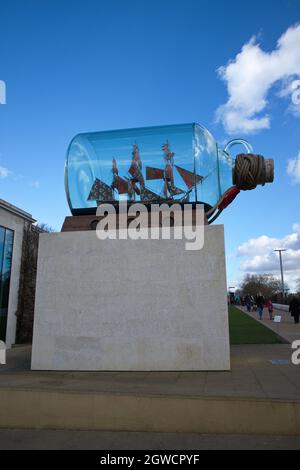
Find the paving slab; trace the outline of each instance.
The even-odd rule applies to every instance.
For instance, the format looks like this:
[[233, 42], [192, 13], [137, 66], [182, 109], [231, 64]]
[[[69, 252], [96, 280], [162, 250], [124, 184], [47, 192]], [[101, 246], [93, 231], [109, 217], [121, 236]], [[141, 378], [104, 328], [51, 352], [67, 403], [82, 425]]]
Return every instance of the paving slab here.
[[8, 350], [6, 366], [0, 366], [0, 401], [4, 406], [0, 407], [0, 428], [59, 429], [106, 431], [159, 432], [245, 434], [300, 435], [300, 368], [291, 364], [291, 346], [287, 344], [249, 345], [231, 346], [232, 371], [220, 372], [190, 371], [176, 372], [94, 372], [30, 371], [30, 346]]
[[[231, 347], [231, 371], [221, 372], [190, 371], [182, 372], [91, 372], [30, 371], [31, 346], [13, 348], [7, 352], [7, 364], [0, 366], [0, 389], [63, 391], [129, 394], [178, 396], [215, 397], [247, 397], [300, 400], [300, 366], [296, 366], [291, 363], [291, 346], [287, 344], [272, 344], [268, 345], [235, 345]], [[270, 361], [282, 360], [287, 362], [277, 364]]]

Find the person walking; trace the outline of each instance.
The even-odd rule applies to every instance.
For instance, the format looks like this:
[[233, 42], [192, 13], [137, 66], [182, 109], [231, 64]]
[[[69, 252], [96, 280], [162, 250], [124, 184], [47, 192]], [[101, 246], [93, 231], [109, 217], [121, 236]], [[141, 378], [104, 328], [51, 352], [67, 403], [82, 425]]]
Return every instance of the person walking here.
[[273, 311], [274, 309], [271, 299], [269, 299], [266, 304], [265, 306], [268, 310], [270, 320], [273, 320]]
[[263, 311], [265, 304], [265, 300], [262, 294], [260, 293], [259, 293], [256, 299], [257, 310], [259, 315], [259, 319], [262, 320]]
[[295, 324], [299, 324], [300, 308], [300, 300], [295, 295], [291, 300], [289, 306], [289, 311], [294, 318], [294, 322]]
[[251, 311], [251, 297], [248, 293], [245, 298], [245, 302], [247, 310], [250, 314]]

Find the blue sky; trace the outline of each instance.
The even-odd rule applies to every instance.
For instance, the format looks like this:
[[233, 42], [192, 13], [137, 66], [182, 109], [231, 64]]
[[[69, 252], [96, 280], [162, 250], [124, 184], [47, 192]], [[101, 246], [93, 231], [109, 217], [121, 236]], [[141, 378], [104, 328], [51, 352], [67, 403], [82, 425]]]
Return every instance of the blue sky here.
[[[254, 1], [250, 2], [202, 0], [108, 0], [50, 0], [1, 0], [0, 61], [0, 80], [5, 81], [7, 89], [6, 104], [0, 106], [0, 197], [32, 213], [35, 218], [59, 230], [64, 218], [69, 212], [64, 192], [63, 173], [65, 152], [72, 137], [79, 132], [197, 121], [209, 129], [219, 143], [224, 143], [235, 136], [249, 139], [256, 152], [275, 159], [275, 183], [240, 195], [218, 220], [225, 225], [229, 285], [236, 285], [245, 271], [278, 273], [278, 263], [271, 249], [283, 246], [289, 250], [285, 255], [286, 278], [291, 285], [300, 274], [300, 225], [299, 202], [300, 180], [300, 112], [296, 105], [292, 105], [291, 85], [300, 76], [298, 51], [300, 47], [300, 0]], [[276, 43], [285, 33], [284, 40]]]

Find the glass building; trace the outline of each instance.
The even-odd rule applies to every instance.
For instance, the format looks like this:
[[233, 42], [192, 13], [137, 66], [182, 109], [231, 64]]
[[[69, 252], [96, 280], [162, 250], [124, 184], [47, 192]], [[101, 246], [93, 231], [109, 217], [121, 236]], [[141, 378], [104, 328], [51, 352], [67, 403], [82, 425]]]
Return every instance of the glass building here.
[[12, 258], [13, 249], [14, 231], [1, 226], [0, 227], [0, 340], [5, 341], [6, 337], [7, 318], [8, 312], [9, 293], [10, 285], [11, 274]]
[[[32, 228], [35, 221], [30, 214], [5, 201], [0, 199], [0, 340], [5, 342], [8, 348], [16, 342], [17, 322], [17, 318], [16, 313], [18, 312], [19, 325], [22, 324], [23, 315], [27, 314], [24, 305], [21, 292], [25, 292], [25, 285], [27, 280], [25, 275], [21, 276], [21, 271], [22, 261], [24, 254], [24, 236]], [[18, 310], [21, 304], [23, 309]]]

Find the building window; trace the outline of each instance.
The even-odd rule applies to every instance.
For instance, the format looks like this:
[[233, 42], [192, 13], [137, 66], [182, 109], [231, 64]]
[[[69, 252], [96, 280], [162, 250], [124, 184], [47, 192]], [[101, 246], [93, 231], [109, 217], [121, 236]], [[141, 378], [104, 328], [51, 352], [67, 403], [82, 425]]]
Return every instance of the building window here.
[[11, 272], [13, 246], [14, 232], [1, 226], [0, 227], [0, 340], [5, 341], [6, 337], [6, 331], [8, 310], [9, 296], [9, 292]]

